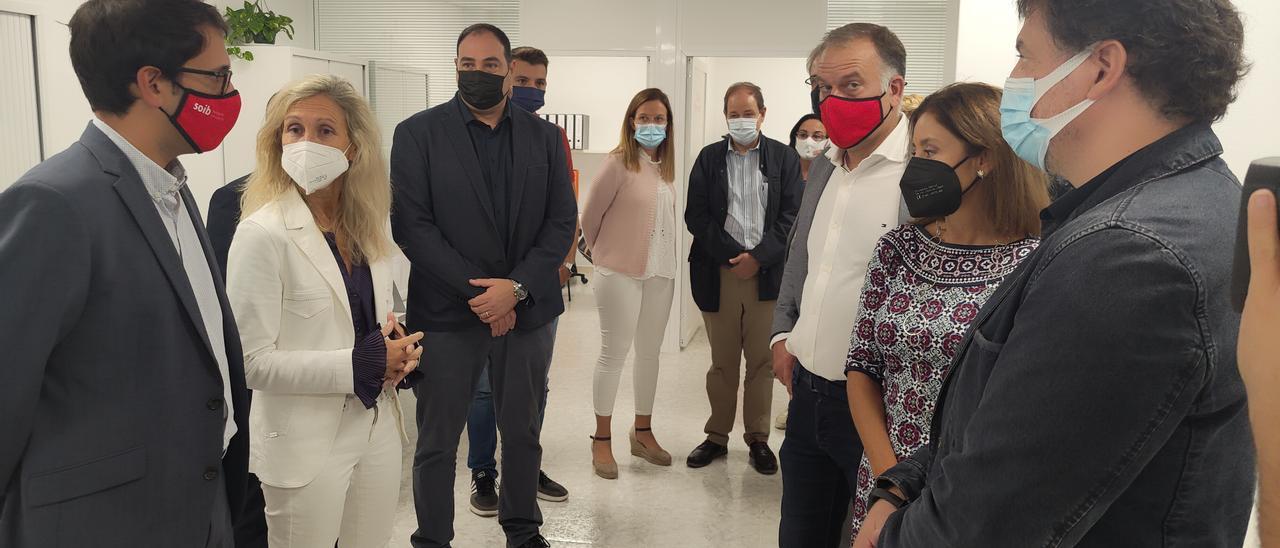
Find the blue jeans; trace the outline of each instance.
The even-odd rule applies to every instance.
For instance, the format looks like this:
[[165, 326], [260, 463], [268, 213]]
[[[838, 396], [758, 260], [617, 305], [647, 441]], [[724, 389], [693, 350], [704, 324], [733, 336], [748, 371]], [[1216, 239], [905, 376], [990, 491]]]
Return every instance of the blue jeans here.
[[[496, 414], [493, 402], [487, 364], [478, 381], [467, 421], [467, 431], [469, 442], [467, 463], [469, 468], [474, 472], [486, 470], [496, 475], [497, 465], [495, 456], [497, 448], [497, 433]], [[548, 389], [543, 394], [539, 404], [539, 429], [544, 421]], [[558, 318], [552, 321], [552, 336], [554, 340], [558, 324]]]

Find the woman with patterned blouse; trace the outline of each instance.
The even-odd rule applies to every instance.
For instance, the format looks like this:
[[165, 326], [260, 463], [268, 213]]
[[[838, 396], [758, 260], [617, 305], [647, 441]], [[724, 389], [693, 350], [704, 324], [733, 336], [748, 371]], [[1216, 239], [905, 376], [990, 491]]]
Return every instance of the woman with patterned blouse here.
[[1046, 175], [1019, 159], [1001, 137], [1000, 116], [1001, 91], [985, 84], [962, 83], [949, 86], [928, 97], [911, 116], [913, 154], [900, 186], [914, 221], [888, 233], [880, 239], [870, 262], [846, 364], [848, 398], [853, 419], [865, 449], [853, 505], [853, 539], [866, 514], [875, 477], [926, 444], [935, 403], [952, 360], [966, 331], [989, 296], [1037, 246], [1040, 227], [1038, 212], [1049, 203]]

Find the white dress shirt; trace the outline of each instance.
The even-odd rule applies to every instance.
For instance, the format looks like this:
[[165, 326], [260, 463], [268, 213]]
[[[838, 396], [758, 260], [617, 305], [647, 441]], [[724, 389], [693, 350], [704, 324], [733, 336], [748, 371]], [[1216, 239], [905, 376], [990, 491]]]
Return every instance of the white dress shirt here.
[[899, 185], [909, 156], [909, 129], [905, 118], [900, 118], [895, 128], [874, 152], [851, 172], [843, 167], [844, 150], [832, 147], [825, 155], [836, 167], [818, 203], [808, 240], [808, 273], [803, 285], [799, 317], [792, 331], [775, 336], [773, 342], [785, 339], [787, 349], [805, 369], [818, 376], [834, 381], [846, 381], [844, 367], [854, 326], [860, 307], [860, 298], [869, 261], [879, 238], [899, 225], [902, 199]]
[[206, 256], [197, 231], [196, 224], [186, 210], [180, 190], [186, 183], [186, 173], [180, 162], [175, 159], [169, 169], [159, 166], [107, 124], [96, 118], [92, 121], [125, 155], [142, 180], [175, 247], [193, 292], [221, 376], [225, 415], [223, 446], [224, 453], [237, 429], [234, 418], [221, 306], [217, 294], [212, 268]]

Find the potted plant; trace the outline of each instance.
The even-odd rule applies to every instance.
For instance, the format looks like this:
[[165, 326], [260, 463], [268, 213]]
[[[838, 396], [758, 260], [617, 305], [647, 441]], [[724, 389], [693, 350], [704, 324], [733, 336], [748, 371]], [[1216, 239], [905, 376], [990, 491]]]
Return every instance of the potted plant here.
[[225, 8], [224, 16], [229, 28], [226, 40], [228, 55], [249, 61], [253, 60], [252, 52], [244, 51], [240, 46], [248, 44], [274, 44], [278, 34], [283, 31], [291, 40], [295, 34], [291, 18], [260, 7], [260, 0], [246, 1], [241, 9]]

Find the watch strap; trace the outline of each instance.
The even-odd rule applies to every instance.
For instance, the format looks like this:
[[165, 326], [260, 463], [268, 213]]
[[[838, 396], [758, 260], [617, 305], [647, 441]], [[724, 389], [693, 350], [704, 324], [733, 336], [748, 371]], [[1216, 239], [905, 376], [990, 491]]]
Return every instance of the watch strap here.
[[870, 494], [868, 500], [868, 507], [874, 506], [877, 501], [883, 500], [889, 503], [897, 509], [903, 508], [908, 502], [888, 489], [877, 487]]

